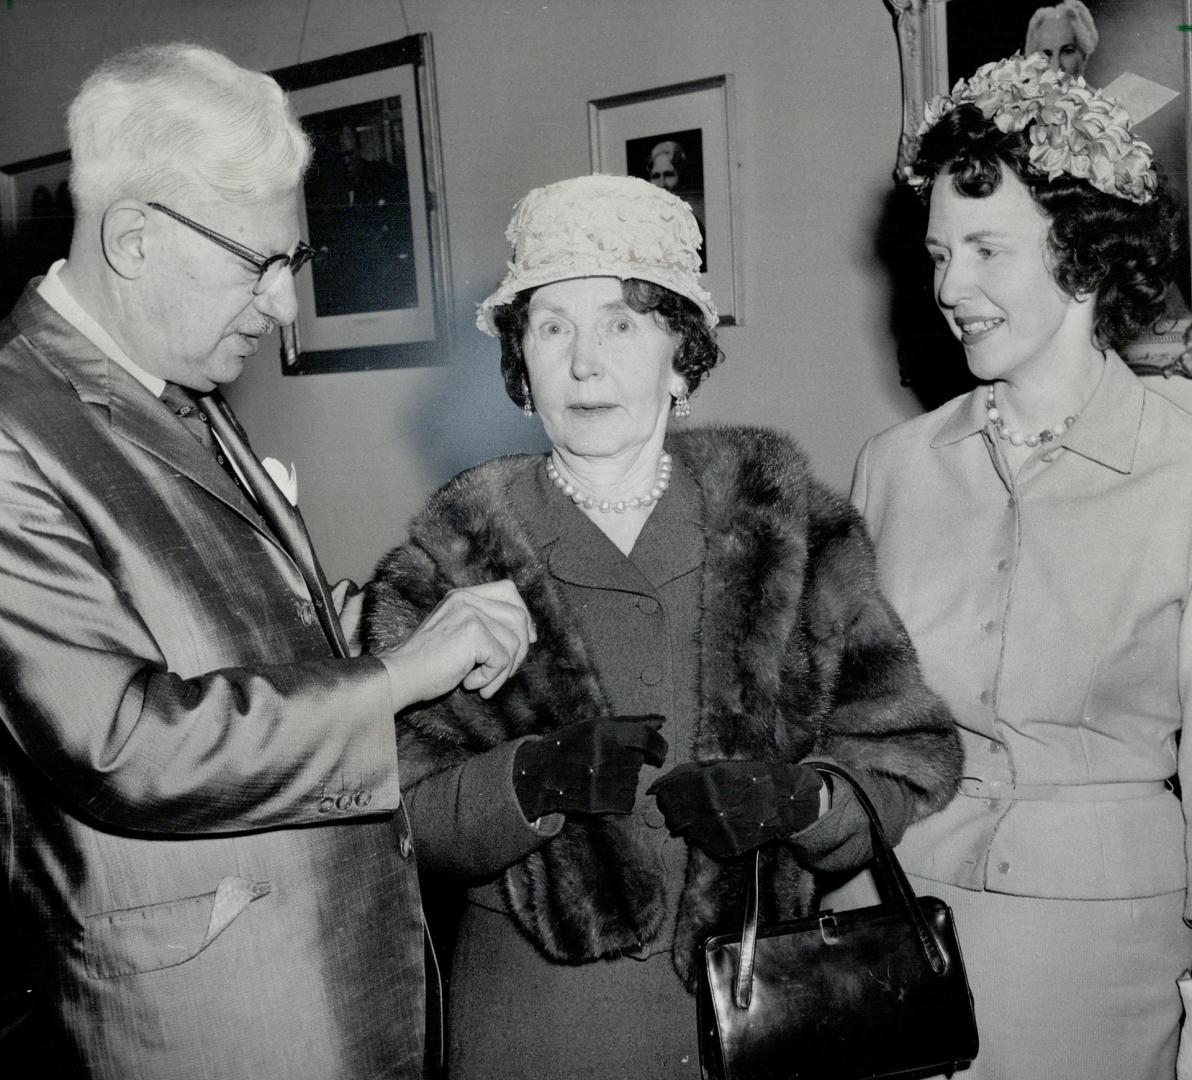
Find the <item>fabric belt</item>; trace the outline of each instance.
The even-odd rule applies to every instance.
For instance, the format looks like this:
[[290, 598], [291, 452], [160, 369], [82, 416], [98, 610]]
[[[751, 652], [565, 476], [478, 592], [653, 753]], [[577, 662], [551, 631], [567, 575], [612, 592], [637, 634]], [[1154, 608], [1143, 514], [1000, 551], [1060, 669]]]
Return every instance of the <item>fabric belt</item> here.
[[1121, 782], [1059, 785], [1037, 784], [1016, 784], [1006, 781], [966, 777], [961, 780], [959, 793], [968, 797], [1014, 801], [1051, 801], [1084, 802], [1119, 801], [1149, 797], [1171, 790], [1165, 781], [1135, 782]]

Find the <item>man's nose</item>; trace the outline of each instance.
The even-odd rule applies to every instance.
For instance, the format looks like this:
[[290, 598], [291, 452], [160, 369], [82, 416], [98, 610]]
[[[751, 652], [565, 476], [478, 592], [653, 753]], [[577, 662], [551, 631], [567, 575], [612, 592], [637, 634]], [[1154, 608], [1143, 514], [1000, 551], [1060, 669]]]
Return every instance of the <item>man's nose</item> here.
[[255, 296], [253, 306], [262, 314], [272, 319], [280, 325], [288, 325], [296, 321], [298, 306], [294, 276], [288, 269], [284, 269], [268, 289]]

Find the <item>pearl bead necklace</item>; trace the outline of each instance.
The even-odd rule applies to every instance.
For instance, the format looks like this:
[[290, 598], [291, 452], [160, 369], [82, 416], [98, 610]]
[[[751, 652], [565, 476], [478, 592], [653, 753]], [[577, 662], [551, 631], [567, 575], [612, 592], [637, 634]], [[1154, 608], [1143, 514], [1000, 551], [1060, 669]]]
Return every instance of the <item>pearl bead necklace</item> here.
[[646, 509], [657, 502], [669, 486], [672, 464], [671, 455], [665, 452], [660, 456], [654, 482], [647, 494], [624, 500], [601, 500], [583, 491], [560, 475], [550, 455], [546, 459], [546, 472], [552, 483], [578, 506], [585, 509], [595, 509], [602, 513], [624, 513], [628, 510]]
[[1064, 434], [1076, 421], [1078, 414], [1067, 416], [1051, 428], [1045, 428], [1037, 434], [1027, 434], [1007, 428], [1005, 419], [997, 408], [994, 387], [990, 384], [986, 400], [986, 415], [994, 427], [999, 438], [1009, 441], [1014, 446], [1027, 446], [1033, 448], [1045, 443], [1054, 441]]

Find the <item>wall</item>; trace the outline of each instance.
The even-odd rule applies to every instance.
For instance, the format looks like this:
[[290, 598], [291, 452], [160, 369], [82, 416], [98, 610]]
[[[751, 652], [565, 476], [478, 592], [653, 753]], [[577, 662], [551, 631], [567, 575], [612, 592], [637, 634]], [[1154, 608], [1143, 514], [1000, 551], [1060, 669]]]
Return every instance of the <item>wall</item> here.
[[797, 435], [821, 478], [843, 490], [863, 438], [917, 411], [913, 397], [899, 387], [886, 313], [888, 290], [875, 251], [875, 232], [892, 166], [900, 120], [899, 67], [891, 21], [880, 0], [501, 0], [203, 0], [17, 0], [0, 14], [0, 92], [11, 105], [0, 113], [0, 161], [18, 160], [63, 148], [62, 113], [82, 75], [102, 56], [125, 43], [181, 37], [208, 43], [250, 66], [272, 69], [415, 32], [431, 32], [436, 59], [457, 319], [450, 362], [436, 368], [281, 378], [274, 346], [266, 347], [230, 394], [259, 451], [296, 462], [304, 510], [330, 576], [366, 576], [431, 489], [457, 470], [496, 454], [542, 447], [540, 434], [503, 395], [492, 341], [472, 328], [470, 312], [500, 278], [508, 252], [502, 235], [513, 204], [528, 188], [589, 171], [587, 100], [723, 73], [735, 75], [745, 264], [744, 325], [724, 328], [720, 338], [728, 359], [693, 400], [693, 421], [729, 421], [771, 425]]

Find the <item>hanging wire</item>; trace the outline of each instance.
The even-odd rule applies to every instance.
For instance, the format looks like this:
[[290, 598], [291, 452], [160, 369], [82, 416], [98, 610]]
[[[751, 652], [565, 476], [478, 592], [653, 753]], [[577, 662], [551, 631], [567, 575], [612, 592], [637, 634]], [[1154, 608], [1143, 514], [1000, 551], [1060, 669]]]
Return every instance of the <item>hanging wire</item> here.
[[404, 0], [398, 0], [398, 5], [401, 12], [404, 30], [403, 36], [409, 36], [410, 32], [408, 19], [404, 4]]
[[313, 0], [306, 0], [301, 29], [296, 62], [301, 64], [309, 17]]

